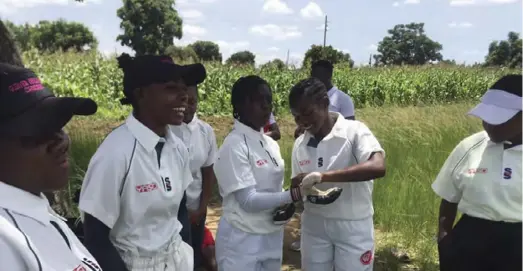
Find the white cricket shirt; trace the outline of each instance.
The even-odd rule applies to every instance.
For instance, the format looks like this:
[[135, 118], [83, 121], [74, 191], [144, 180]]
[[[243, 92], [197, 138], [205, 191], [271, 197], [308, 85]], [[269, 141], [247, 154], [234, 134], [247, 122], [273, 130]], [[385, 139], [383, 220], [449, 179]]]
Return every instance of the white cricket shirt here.
[[0, 181], [0, 270], [19, 271], [35, 270], [48, 271], [62, 270], [77, 271], [100, 271], [101, 269], [94, 258], [81, 243], [67, 225], [64, 219], [56, 214], [51, 208], [47, 199], [43, 194], [39, 197]]
[[[345, 119], [340, 113], [330, 112], [337, 116], [336, 122], [328, 135], [319, 142], [307, 131], [295, 140], [292, 155], [292, 177], [301, 173], [324, 172], [343, 169], [367, 161], [372, 153], [379, 152], [386, 154], [373, 134], [365, 124], [359, 121]], [[315, 186], [323, 191], [333, 187], [342, 187], [343, 191], [339, 198], [334, 202], [328, 205], [319, 205], [305, 202], [305, 211], [328, 218], [351, 220], [363, 219], [373, 215], [374, 211], [372, 202], [373, 180], [361, 182], [341, 183], [321, 183]]]
[[475, 217], [494, 221], [515, 222], [522, 222], [522, 145], [504, 149], [504, 144], [497, 144], [489, 140], [487, 133], [483, 131], [468, 137], [458, 144], [447, 159], [432, 186], [436, 194], [447, 201], [458, 204], [458, 210], [463, 213]]
[[[82, 212], [86, 212], [97, 218], [111, 229], [110, 238], [120, 253], [130, 253], [143, 256], [154, 255], [178, 240], [182, 225], [177, 219], [178, 209], [185, 190], [192, 181], [192, 176], [190, 171], [188, 151], [183, 142], [166, 127], [167, 132], [164, 140], [141, 123], [131, 114], [124, 124], [112, 131], [101, 144], [90, 161], [82, 186], [79, 207]], [[159, 166], [155, 146], [161, 141], [165, 141], [160, 160]]]
[[259, 234], [265, 234], [275, 232], [281, 230], [282, 226], [274, 225], [272, 218], [272, 210], [268, 210], [261, 212], [251, 213], [247, 212], [242, 209], [233, 192], [255, 185], [256, 191], [267, 192], [281, 192], [283, 188], [284, 172], [284, 161], [281, 156], [279, 146], [276, 141], [260, 132], [253, 129], [235, 120], [233, 129], [230, 134], [226, 137], [218, 153], [218, 158], [215, 163], [214, 169], [219, 187], [220, 194], [223, 199], [222, 205], [224, 218], [233, 226], [245, 232]]
[[341, 114], [344, 118], [351, 117], [355, 116], [354, 104], [350, 96], [337, 88], [337, 87], [333, 86], [328, 92], [329, 101], [330, 101], [329, 107], [329, 111], [333, 112], [337, 112]]
[[187, 147], [189, 152], [191, 173], [192, 173], [193, 181], [186, 190], [187, 202], [187, 208], [190, 210], [197, 210], [200, 205], [200, 198], [202, 191], [202, 168], [212, 166], [214, 163], [216, 158], [217, 148], [216, 138], [213, 130], [211, 126], [205, 122], [199, 119], [195, 115], [193, 119], [190, 123], [177, 126], [170, 126], [175, 135], [182, 139], [184, 143]]

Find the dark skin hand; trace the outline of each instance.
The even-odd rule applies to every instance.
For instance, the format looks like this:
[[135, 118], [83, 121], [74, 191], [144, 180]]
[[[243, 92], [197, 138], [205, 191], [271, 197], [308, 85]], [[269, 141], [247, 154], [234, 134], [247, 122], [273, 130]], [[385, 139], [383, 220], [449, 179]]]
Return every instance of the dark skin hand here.
[[122, 271], [129, 271], [109, 238], [110, 231], [111, 229], [94, 217], [89, 214], [85, 213], [83, 225], [84, 225], [84, 245], [93, 256], [103, 270]]
[[439, 243], [447, 234], [451, 232], [456, 218], [457, 210], [457, 203], [452, 203], [442, 199], [439, 210], [438, 236], [437, 237]]
[[203, 185], [200, 200], [200, 205], [199, 209], [195, 212], [190, 212], [189, 217], [192, 224], [198, 224], [201, 220], [206, 214], [208, 205], [210, 201], [212, 194], [212, 189], [216, 182], [216, 178], [213, 170], [213, 166], [201, 168], [202, 176], [202, 181]]
[[277, 123], [272, 123], [270, 127], [268, 132], [267, 132], [264, 134], [272, 138], [276, 141], [280, 139], [281, 139], [281, 134], [278, 126]]

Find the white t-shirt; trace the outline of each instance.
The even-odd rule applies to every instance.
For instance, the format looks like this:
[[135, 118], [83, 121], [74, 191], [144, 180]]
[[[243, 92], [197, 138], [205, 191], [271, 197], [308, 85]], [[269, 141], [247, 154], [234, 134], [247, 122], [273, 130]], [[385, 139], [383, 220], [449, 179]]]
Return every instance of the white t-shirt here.
[[271, 138], [235, 120], [233, 129], [230, 134], [226, 137], [218, 153], [218, 158], [215, 163], [214, 169], [222, 198], [223, 215], [227, 221], [233, 226], [245, 232], [259, 234], [265, 234], [275, 232], [281, 230], [282, 226], [274, 225], [272, 218], [272, 210], [254, 213], [247, 212], [242, 209], [233, 192], [240, 190], [254, 185], [257, 191], [266, 192], [280, 192], [283, 190], [284, 172], [285, 165], [280, 153], [279, 145]]
[[458, 144], [447, 159], [432, 186], [436, 194], [447, 201], [458, 204], [459, 211], [470, 216], [494, 221], [515, 222], [522, 222], [522, 145], [517, 146], [504, 150], [504, 144], [497, 144], [489, 140], [487, 133], [483, 131], [468, 137]]
[[333, 112], [337, 112], [341, 114], [344, 118], [353, 117], [355, 114], [354, 108], [354, 104], [350, 96], [334, 86], [328, 91], [328, 95], [330, 103], [329, 107], [329, 111]]
[[[130, 253], [134, 255], [155, 255], [177, 241], [183, 225], [177, 219], [178, 209], [185, 190], [192, 181], [192, 176], [190, 171], [188, 151], [183, 142], [168, 129], [164, 139], [142, 124], [131, 114], [127, 119], [125, 123], [111, 132], [102, 143], [90, 161], [82, 186], [79, 205], [81, 211], [90, 214], [111, 228], [110, 238], [113, 243], [120, 253]], [[161, 140], [165, 142], [162, 152], [159, 167], [157, 154], [155, 147]]]
[[[307, 131], [295, 140], [292, 155], [292, 176], [294, 177], [301, 173], [324, 172], [343, 169], [367, 161], [374, 152], [386, 154], [373, 134], [365, 124], [359, 121], [345, 119], [340, 113], [331, 112], [337, 116], [337, 120], [329, 134], [319, 142]], [[334, 202], [328, 205], [319, 205], [305, 202], [305, 211], [328, 218], [351, 220], [357, 220], [372, 216], [374, 212], [372, 202], [373, 180], [361, 182], [341, 183], [321, 183], [315, 186], [323, 191], [333, 187], [342, 187], [343, 191], [339, 198]]]
[[101, 270], [97, 262], [77, 238], [64, 221], [65, 219], [57, 215], [51, 208], [47, 199], [43, 194], [39, 197], [0, 181], [0, 270], [18, 271], [37, 270], [45, 271], [66, 270], [82, 271]]
[[170, 126], [175, 135], [182, 139], [187, 147], [189, 152], [191, 172], [194, 180], [189, 186], [186, 191], [187, 201], [187, 208], [190, 210], [198, 210], [200, 203], [200, 198], [202, 191], [202, 172], [200, 168], [212, 166], [214, 163], [216, 158], [217, 148], [216, 138], [213, 130], [210, 125], [194, 116], [193, 120], [190, 123], [177, 126]]

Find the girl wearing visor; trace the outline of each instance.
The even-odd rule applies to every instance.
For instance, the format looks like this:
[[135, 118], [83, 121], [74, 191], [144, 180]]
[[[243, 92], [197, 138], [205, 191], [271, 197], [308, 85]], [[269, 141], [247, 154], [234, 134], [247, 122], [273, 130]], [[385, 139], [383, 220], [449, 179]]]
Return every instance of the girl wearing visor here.
[[245, 76], [236, 81], [232, 88], [231, 98], [234, 120], [234, 127], [219, 150], [214, 169], [222, 198], [223, 213], [218, 228], [216, 238], [216, 258], [219, 271], [281, 271], [283, 239], [283, 226], [292, 216], [294, 212], [293, 202], [301, 201], [304, 196], [318, 204], [329, 204], [335, 201], [341, 192], [338, 188], [319, 192], [310, 186], [299, 186], [287, 191], [282, 191], [285, 166], [277, 142], [263, 133], [261, 129], [269, 119], [272, 107], [272, 92], [267, 82], [258, 76]]
[[93, 115], [97, 109], [96, 103], [90, 99], [76, 98], [56, 98], [49, 90], [42, 86], [40, 81], [32, 71], [26, 69], [5, 64], [0, 64], [0, 154], [0, 228], [0, 270], [18, 271], [37, 270], [101, 270], [97, 262], [69, 228], [63, 219], [52, 210], [47, 199], [43, 193], [59, 190], [68, 184], [68, 151], [70, 144], [69, 138], [62, 129], [74, 115]]
[[[442, 198], [440, 206], [439, 217], [438, 243], [441, 271], [485, 271], [489, 270], [522, 271], [522, 145], [522, 75], [507, 75], [497, 81], [483, 96], [480, 103], [468, 113], [482, 120], [484, 130], [466, 138], [458, 144], [447, 159], [432, 186], [436, 194]], [[463, 214], [455, 226], [454, 225], [458, 209]]]
[[102, 143], [90, 161], [81, 190], [79, 207], [82, 212], [86, 247], [91, 251], [104, 270], [118, 271], [123, 270], [137, 271], [144, 270], [157, 270], [168, 271], [193, 270], [193, 251], [189, 244], [183, 242], [180, 233], [183, 227], [177, 217], [184, 192], [192, 181], [187, 148], [180, 139], [171, 132], [167, 125], [179, 125], [183, 122], [185, 109], [187, 105], [187, 85], [201, 83], [206, 77], [205, 68], [200, 64], [181, 66], [174, 64], [170, 57], [145, 55], [132, 58], [128, 55], [124, 54], [117, 59], [124, 74], [124, 95], [123, 104], [131, 104], [133, 110], [124, 123], [109, 134]]

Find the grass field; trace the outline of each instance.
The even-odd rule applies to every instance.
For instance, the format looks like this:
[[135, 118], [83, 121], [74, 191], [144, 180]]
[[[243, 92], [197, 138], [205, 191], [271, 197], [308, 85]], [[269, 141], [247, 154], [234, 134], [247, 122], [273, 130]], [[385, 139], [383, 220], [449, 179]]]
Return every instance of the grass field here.
[[[407, 251], [414, 262], [400, 269], [391, 263], [385, 263], [381, 270], [438, 270], [436, 249], [434, 240], [439, 200], [432, 191], [430, 185], [450, 152], [461, 139], [481, 129], [480, 121], [465, 115], [472, 104], [461, 103], [453, 105], [420, 107], [390, 107], [357, 109], [356, 118], [366, 123], [375, 134], [386, 151], [387, 159], [387, 176], [375, 182], [374, 198], [375, 210], [375, 224], [379, 232], [377, 236], [378, 254], [391, 247], [398, 247]], [[67, 128], [73, 140], [71, 152], [74, 170], [70, 190], [72, 191], [79, 186], [85, 169], [98, 144], [110, 130], [121, 122], [94, 120], [82, 118], [74, 120]], [[292, 135], [295, 127], [291, 116], [277, 117], [282, 133], [282, 138], [279, 142], [283, 156], [286, 161], [287, 177], [290, 173], [290, 158], [293, 142]], [[231, 117], [202, 117], [214, 127], [220, 144], [229, 131], [232, 123]]]

